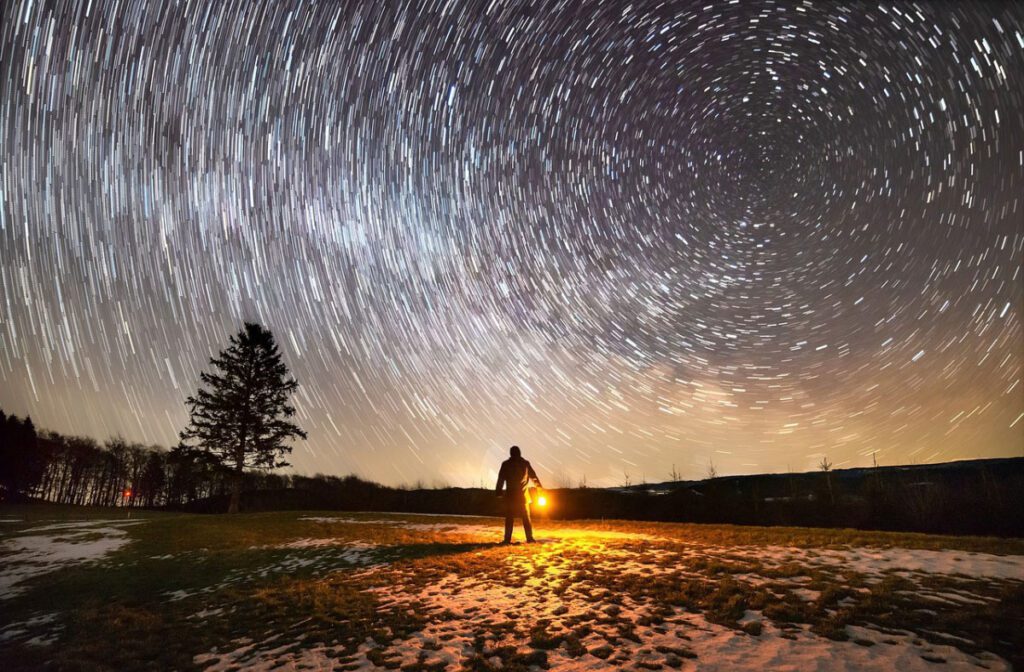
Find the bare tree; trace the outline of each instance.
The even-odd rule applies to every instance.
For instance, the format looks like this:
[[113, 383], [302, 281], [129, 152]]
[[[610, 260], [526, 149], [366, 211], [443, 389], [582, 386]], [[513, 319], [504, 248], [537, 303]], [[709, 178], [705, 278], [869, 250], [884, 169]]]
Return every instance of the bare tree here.
[[707, 479], [713, 479], [717, 477], [717, 470], [712, 460], [709, 459], [707, 471]]
[[564, 469], [560, 469], [559, 471], [555, 472], [551, 481], [557, 489], [568, 489], [572, 487], [572, 483], [571, 479]]
[[675, 465], [673, 462], [672, 467], [670, 474], [670, 480], [675, 483], [682, 480], [681, 475], [677, 470]]
[[834, 497], [834, 493], [832, 484], [831, 471], [833, 464], [826, 456], [823, 456], [819, 465], [820, 470], [825, 473], [830, 502], [833, 506], [835, 504]]
[[624, 476], [623, 487], [630, 487], [632, 483], [631, 484], [631, 479], [629, 473], [626, 471], [624, 471]]

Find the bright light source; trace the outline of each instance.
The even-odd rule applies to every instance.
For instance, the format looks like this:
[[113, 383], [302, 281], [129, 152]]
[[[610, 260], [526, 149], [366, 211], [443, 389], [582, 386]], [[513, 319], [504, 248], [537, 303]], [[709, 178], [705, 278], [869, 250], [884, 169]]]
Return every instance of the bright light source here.
[[538, 499], [538, 506], [542, 507], [547, 505], [547, 498], [544, 496], [540, 496]]

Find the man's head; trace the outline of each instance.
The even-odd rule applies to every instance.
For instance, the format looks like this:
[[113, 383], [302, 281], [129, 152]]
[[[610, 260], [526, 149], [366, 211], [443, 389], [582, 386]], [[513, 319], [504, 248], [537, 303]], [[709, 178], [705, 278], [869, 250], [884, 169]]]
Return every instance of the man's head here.
[[510, 456], [516, 458], [521, 457], [521, 451], [519, 447], [514, 444], [510, 449]]

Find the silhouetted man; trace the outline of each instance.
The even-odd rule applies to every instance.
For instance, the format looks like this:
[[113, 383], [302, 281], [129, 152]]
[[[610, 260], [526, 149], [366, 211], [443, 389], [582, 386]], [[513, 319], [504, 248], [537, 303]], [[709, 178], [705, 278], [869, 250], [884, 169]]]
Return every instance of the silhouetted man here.
[[510, 458], [501, 463], [496, 488], [496, 492], [501, 495], [503, 486], [505, 486], [505, 527], [504, 544], [511, 543], [515, 516], [521, 517], [526, 537], [528, 543], [534, 543], [532, 524], [530, 514], [530, 503], [529, 488], [531, 480], [535, 482], [538, 488], [542, 488], [539, 478], [529, 462], [521, 457], [521, 452], [519, 446], [511, 446], [510, 451]]

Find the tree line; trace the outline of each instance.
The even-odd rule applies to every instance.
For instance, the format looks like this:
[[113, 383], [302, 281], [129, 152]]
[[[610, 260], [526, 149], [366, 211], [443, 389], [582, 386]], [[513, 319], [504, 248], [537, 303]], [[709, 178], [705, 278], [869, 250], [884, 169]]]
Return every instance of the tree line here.
[[33, 499], [62, 504], [145, 507], [183, 504], [193, 500], [219, 494], [223, 489], [223, 479], [212, 466], [177, 451], [170, 451], [160, 446], [149, 446], [115, 437], [101, 443], [92, 438], [37, 430], [29, 417], [19, 418], [0, 409], [0, 497], [5, 501], [24, 501]]
[[[101, 443], [91, 438], [37, 429], [30, 417], [20, 418], [0, 410], [0, 501], [14, 502], [35, 500], [64, 504], [123, 507], [181, 508], [193, 502], [230, 497], [233, 474], [213, 460], [182, 446], [172, 448], [127, 441], [120, 437], [112, 437]], [[253, 470], [244, 472], [242, 487], [246, 490], [276, 490], [292, 488], [297, 476]]]

